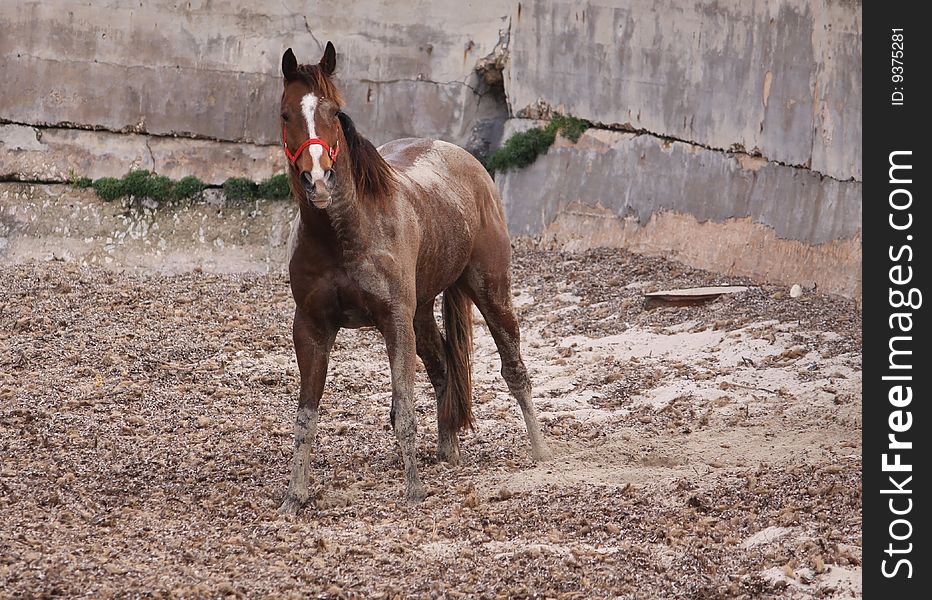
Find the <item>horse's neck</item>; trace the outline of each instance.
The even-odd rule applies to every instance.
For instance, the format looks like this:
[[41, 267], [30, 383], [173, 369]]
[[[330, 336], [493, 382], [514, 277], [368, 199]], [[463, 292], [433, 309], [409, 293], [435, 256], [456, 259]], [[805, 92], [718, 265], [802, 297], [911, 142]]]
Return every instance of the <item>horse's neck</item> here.
[[344, 167], [337, 175], [338, 179], [332, 194], [332, 204], [326, 210], [335, 232], [345, 247], [359, 241], [364, 235], [363, 228], [364, 222], [361, 216], [361, 209], [355, 189], [355, 185], [349, 168]]
[[305, 226], [301, 229], [309, 236], [318, 237], [321, 230], [330, 230], [341, 245], [344, 254], [353, 255], [360, 249], [367, 238], [366, 224], [355, 190], [355, 184], [347, 165], [336, 174], [337, 182], [332, 192], [332, 204], [326, 209], [318, 209], [309, 201], [301, 203], [301, 218]]

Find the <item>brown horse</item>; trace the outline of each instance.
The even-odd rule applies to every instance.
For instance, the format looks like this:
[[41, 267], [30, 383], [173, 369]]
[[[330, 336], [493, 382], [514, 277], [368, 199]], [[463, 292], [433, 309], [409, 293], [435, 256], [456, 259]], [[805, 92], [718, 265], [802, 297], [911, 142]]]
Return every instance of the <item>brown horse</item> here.
[[[290, 279], [296, 307], [292, 334], [301, 378], [295, 429], [295, 451], [290, 484], [280, 511], [292, 514], [309, 499], [309, 464], [331, 347], [339, 328], [377, 327], [385, 339], [390, 366], [392, 389], [391, 421], [403, 456], [408, 503], [418, 503], [426, 494], [418, 475], [415, 450], [416, 423], [413, 400], [416, 355], [421, 358], [437, 395], [438, 459], [455, 463], [459, 460], [458, 430], [472, 425], [471, 393], [472, 302], [479, 308], [490, 329], [502, 360], [502, 373], [523, 414], [535, 460], [549, 456], [531, 399], [531, 384], [520, 352], [518, 322], [511, 304], [510, 245], [502, 205], [493, 181], [480, 163], [462, 148], [440, 141], [410, 138], [392, 141], [377, 149], [358, 133], [349, 117], [341, 110], [343, 102], [331, 79], [336, 65], [335, 47], [329, 42], [318, 65], [299, 65], [290, 48], [283, 55], [284, 88], [281, 105], [281, 122], [292, 192], [300, 210], [291, 241]], [[443, 291], [443, 337], [433, 314], [434, 299]]]

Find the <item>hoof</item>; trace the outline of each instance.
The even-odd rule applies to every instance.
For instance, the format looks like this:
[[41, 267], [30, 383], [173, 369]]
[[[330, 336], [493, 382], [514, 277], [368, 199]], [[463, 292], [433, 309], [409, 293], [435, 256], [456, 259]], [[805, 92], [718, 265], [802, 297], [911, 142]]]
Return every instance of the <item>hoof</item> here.
[[422, 484], [419, 483], [415, 486], [407, 488], [406, 498], [408, 506], [413, 506], [418, 504], [426, 498], [426, 490]]
[[278, 510], [278, 514], [285, 516], [293, 516], [297, 514], [299, 510], [307, 504], [308, 500], [301, 500], [290, 494], [286, 496]]
[[451, 466], [459, 466], [461, 463], [460, 457], [458, 452], [453, 452], [451, 453], [438, 450], [437, 454], [437, 458], [439, 462], [444, 462]]
[[460, 464], [460, 443], [458, 435], [456, 431], [446, 431], [438, 430], [437, 455], [437, 459], [442, 462], [445, 462], [451, 465], [456, 466]]
[[443, 445], [437, 447], [437, 457], [438, 461], [445, 462], [452, 466], [460, 466], [460, 453], [457, 447], [450, 445]]
[[536, 462], [540, 462], [549, 460], [554, 456], [546, 444], [542, 444], [538, 447], [532, 447], [532, 459]]

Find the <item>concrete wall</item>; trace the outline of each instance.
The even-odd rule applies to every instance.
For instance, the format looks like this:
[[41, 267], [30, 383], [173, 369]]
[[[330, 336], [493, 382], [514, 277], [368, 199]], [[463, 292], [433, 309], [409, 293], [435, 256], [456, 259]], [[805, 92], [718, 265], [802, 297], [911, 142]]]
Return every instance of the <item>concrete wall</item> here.
[[837, 0], [726, 0], [708, 1], [654, 0], [598, 0], [585, 2], [525, 0], [514, 11], [504, 85], [511, 115], [505, 136], [534, 124], [520, 117], [546, 117], [555, 112], [584, 118], [596, 124], [576, 145], [561, 141], [529, 168], [497, 176], [513, 234], [533, 235], [567, 247], [616, 246], [671, 257], [694, 266], [788, 284], [797, 283], [856, 298], [861, 293], [861, 3]]
[[379, 142], [417, 130], [423, 135], [467, 139], [474, 121], [484, 108], [472, 70], [477, 60], [493, 51], [503, 27], [507, 31], [510, 2], [485, 2], [482, 10], [465, 10], [458, 0], [422, 0], [404, 3], [299, 1], [251, 2], [244, 0], [94, 0], [1, 0], [0, 9], [0, 71], [5, 75], [0, 95], [0, 118], [24, 124], [74, 124], [116, 131], [136, 131], [163, 135], [186, 134], [223, 140], [272, 144], [280, 139], [277, 123], [281, 87], [280, 64], [284, 48], [293, 47], [300, 61], [317, 63], [328, 39], [338, 47], [340, 82], [354, 119]]
[[[795, 283], [850, 297], [860, 296], [861, 183], [837, 181], [809, 170], [785, 166], [743, 153], [722, 153], [692, 144], [661, 139], [652, 135], [590, 129], [575, 144], [559, 137], [548, 153], [526, 168], [497, 176], [512, 234], [538, 236], [567, 247], [617, 246], [676, 259], [702, 268], [791, 285]], [[512, 119], [507, 131], [517, 131], [536, 123]]]
[[511, 56], [506, 73], [506, 89], [513, 114], [533, 117], [539, 103], [594, 122], [621, 125], [720, 149], [739, 148], [778, 162], [805, 167], [841, 180], [861, 178], [860, 154], [861, 122], [861, 51], [860, 2], [834, 0], [718, 0], [714, 2], [671, 0], [598, 0], [579, 3], [567, 0], [525, 0], [513, 21]]
[[119, 177], [132, 169], [145, 169], [178, 179], [188, 175], [193, 175], [210, 184], [219, 185], [229, 178], [247, 175], [256, 180], [264, 179], [283, 169], [280, 147], [243, 143], [156, 136], [134, 133], [119, 133], [66, 128], [42, 128], [12, 124], [0, 125], [0, 175], [11, 174], [21, 181], [67, 181], [76, 176], [85, 176], [94, 179], [102, 177]]
[[0, 0], [0, 72], [0, 180], [65, 181], [71, 176], [119, 176], [131, 168], [148, 168], [175, 177], [192, 173], [214, 184], [238, 174], [260, 179], [284, 168], [276, 125], [282, 50], [293, 46], [301, 62], [316, 62], [328, 38], [337, 45], [339, 83], [358, 127], [377, 143], [408, 135], [439, 137], [482, 153], [498, 143], [503, 129], [514, 132], [555, 111], [585, 118], [597, 125], [576, 145], [562, 142], [528, 170], [498, 176], [512, 231], [575, 247], [589, 244], [616, 245], [672, 255], [691, 264], [780, 281], [807, 283], [848, 295], [860, 294], [861, 2], [846, 0], [493, 0], [473, 4], [450, 0], [385, 3], [369, 0], [340, 4], [305, 0], [259, 3], [236, 0], [30, 0]]
[[509, 216], [516, 234], [537, 234], [551, 222], [564, 207], [574, 203], [605, 206], [614, 209], [618, 215], [646, 223], [655, 213], [674, 212], [692, 215], [701, 221], [748, 217], [772, 229], [778, 237], [797, 240], [815, 245], [853, 236], [860, 230], [861, 194], [860, 185], [830, 179], [808, 170], [787, 167], [745, 154], [727, 154], [680, 142], [669, 141], [646, 135], [591, 129], [574, 144], [560, 137], [547, 154], [527, 168], [504, 173], [498, 179], [504, 197], [515, 200], [532, 190], [537, 190], [532, 202], [508, 202]]
[[34, 260], [62, 260], [110, 268], [171, 273], [199, 268], [209, 272], [280, 272], [287, 263], [287, 244], [291, 223], [296, 213], [293, 203], [284, 201], [257, 201], [245, 203], [231, 203], [212, 191], [201, 203], [178, 203], [158, 206], [147, 199], [128, 199], [121, 202], [101, 202], [93, 192], [62, 185], [3, 183], [0, 187], [0, 262], [16, 263]]

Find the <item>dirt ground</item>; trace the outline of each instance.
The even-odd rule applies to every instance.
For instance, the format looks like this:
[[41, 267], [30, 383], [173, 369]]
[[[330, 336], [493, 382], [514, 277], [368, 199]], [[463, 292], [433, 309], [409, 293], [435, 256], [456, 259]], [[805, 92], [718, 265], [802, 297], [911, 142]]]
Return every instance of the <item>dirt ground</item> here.
[[276, 515], [290, 470], [297, 373], [290, 338], [292, 305], [285, 275], [125, 275], [56, 261], [0, 268], [0, 596], [305, 597], [860, 598], [861, 414], [860, 312], [852, 302], [807, 291], [794, 300], [783, 287], [760, 286], [698, 306], [645, 309], [642, 293], [677, 286], [749, 283], [615, 250], [571, 254], [521, 248], [515, 258], [515, 304], [522, 320], [524, 352], [553, 461], [533, 464], [519, 411], [498, 374], [499, 360], [483, 323], [477, 317], [475, 363], [477, 429], [463, 435], [463, 466], [437, 464], [433, 397], [424, 371], [418, 372], [419, 460], [429, 498], [413, 509], [404, 503], [400, 457], [388, 425], [389, 375], [381, 338], [374, 330], [343, 331], [332, 355], [313, 467], [316, 501], [293, 519]]

